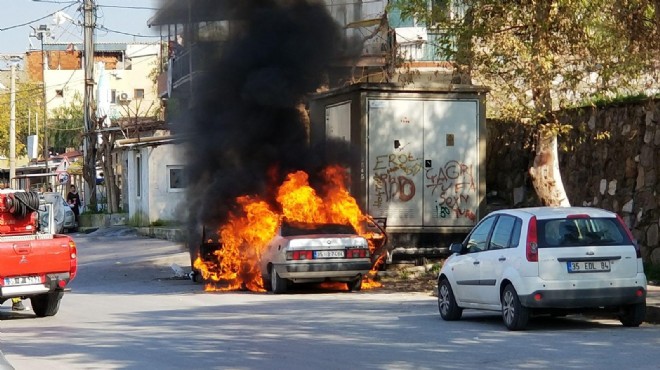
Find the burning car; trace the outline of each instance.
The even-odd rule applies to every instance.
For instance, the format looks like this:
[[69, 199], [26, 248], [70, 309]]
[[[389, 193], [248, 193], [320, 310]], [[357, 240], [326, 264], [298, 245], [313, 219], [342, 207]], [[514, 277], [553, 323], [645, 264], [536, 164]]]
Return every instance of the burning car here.
[[273, 291], [277, 293], [284, 293], [290, 284], [308, 282], [338, 282], [352, 290], [377, 287], [380, 283], [363, 278], [370, 271], [381, 265], [387, 252], [387, 239], [384, 220], [379, 221], [361, 213], [355, 201], [342, 184], [344, 172], [341, 168], [333, 167], [326, 170], [327, 183], [332, 184], [320, 195], [309, 185], [307, 174], [302, 171], [292, 172], [277, 190], [277, 207], [259, 197], [243, 196], [236, 198], [236, 206], [222, 225], [214, 227], [200, 227], [202, 239], [191, 238], [190, 252], [193, 271], [191, 276], [195, 282], [204, 282], [206, 291], [248, 290], [255, 292]]
[[308, 283], [330, 281], [346, 282], [350, 291], [357, 291], [361, 289], [363, 276], [367, 274], [372, 266], [369, 247], [367, 240], [358, 234], [351, 225], [306, 223], [283, 220], [274, 237], [268, 244], [261, 260], [264, 285], [275, 294], [285, 293], [290, 283]]
[[199, 269], [195, 267], [195, 262], [197, 258], [206, 263], [210, 264], [214, 263], [211, 261], [217, 260], [214, 256], [217, 251], [221, 250], [222, 246], [217, 231], [217, 226], [216, 228], [208, 226], [202, 226], [201, 230], [197, 230], [200, 235], [201, 233], [201, 240], [196, 239], [189, 245], [192, 270], [190, 277], [195, 282], [203, 282], [204, 280], [202, 274]]

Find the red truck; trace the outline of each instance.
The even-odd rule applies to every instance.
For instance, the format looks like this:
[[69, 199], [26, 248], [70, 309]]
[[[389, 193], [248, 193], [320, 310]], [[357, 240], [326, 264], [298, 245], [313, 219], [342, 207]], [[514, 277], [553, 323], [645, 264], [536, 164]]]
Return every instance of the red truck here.
[[55, 228], [51, 204], [45, 202], [38, 192], [5, 189], [0, 191], [0, 304], [8, 299], [19, 297], [23, 299], [30, 299], [33, 310], [37, 317], [53, 316], [58, 312], [60, 301], [67, 286], [76, 276], [77, 268], [77, 249], [74, 241], [68, 236], [54, 233]]

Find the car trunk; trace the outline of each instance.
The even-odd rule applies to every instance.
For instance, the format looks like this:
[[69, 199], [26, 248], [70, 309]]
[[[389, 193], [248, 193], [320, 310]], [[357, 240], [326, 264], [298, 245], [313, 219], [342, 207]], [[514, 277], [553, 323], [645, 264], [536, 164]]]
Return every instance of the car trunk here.
[[589, 246], [564, 248], [560, 247], [546, 248], [539, 248], [538, 257], [540, 278], [550, 281], [555, 280], [607, 280], [636, 277], [638, 265], [635, 247], [631, 245], [627, 246], [617, 245], [615, 246]]
[[0, 242], [0, 258], [3, 262], [0, 268], [0, 276], [3, 277], [29, 275], [36, 275], [50, 273], [65, 272], [69, 272], [71, 268], [71, 253], [69, 243], [70, 239], [66, 236], [56, 235], [52, 238], [37, 239], [33, 237], [7, 238], [9, 241]]

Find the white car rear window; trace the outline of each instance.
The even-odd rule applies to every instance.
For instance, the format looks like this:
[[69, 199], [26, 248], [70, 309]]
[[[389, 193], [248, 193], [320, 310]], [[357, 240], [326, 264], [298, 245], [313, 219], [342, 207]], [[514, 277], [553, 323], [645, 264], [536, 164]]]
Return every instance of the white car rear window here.
[[539, 220], [537, 230], [538, 230], [539, 248], [548, 248], [570, 246], [588, 246], [611, 245], [629, 245], [633, 243], [628, 236], [625, 230], [618, 220], [614, 218], [575, 218], [565, 219], [555, 219]]

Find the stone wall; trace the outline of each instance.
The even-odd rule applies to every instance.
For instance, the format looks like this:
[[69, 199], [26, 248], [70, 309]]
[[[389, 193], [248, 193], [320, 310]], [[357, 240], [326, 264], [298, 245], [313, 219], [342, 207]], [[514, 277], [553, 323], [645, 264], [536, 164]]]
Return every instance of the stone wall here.
[[[660, 99], [652, 99], [641, 103], [616, 104], [606, 107], [589, 107], [560, 112], [560, 122], [574, 126], [570, 133], [559, 137], [559, 160], [562, 177], [570, 202], [575, 206], [593, 206], [614, 211], [621, 215], [631, 228], [641, 247], [644, 261], [660, 266], [660, 248], [658, 248], [660, 220], [660, 182], [657, 178], [660, 168]], [[512, 123], [488, 121], [487, 168], [487, 185], [489, 206], [513, 206], [518, 207], [539, 205], [527, 172], [533, 160], [533, 127]]]

